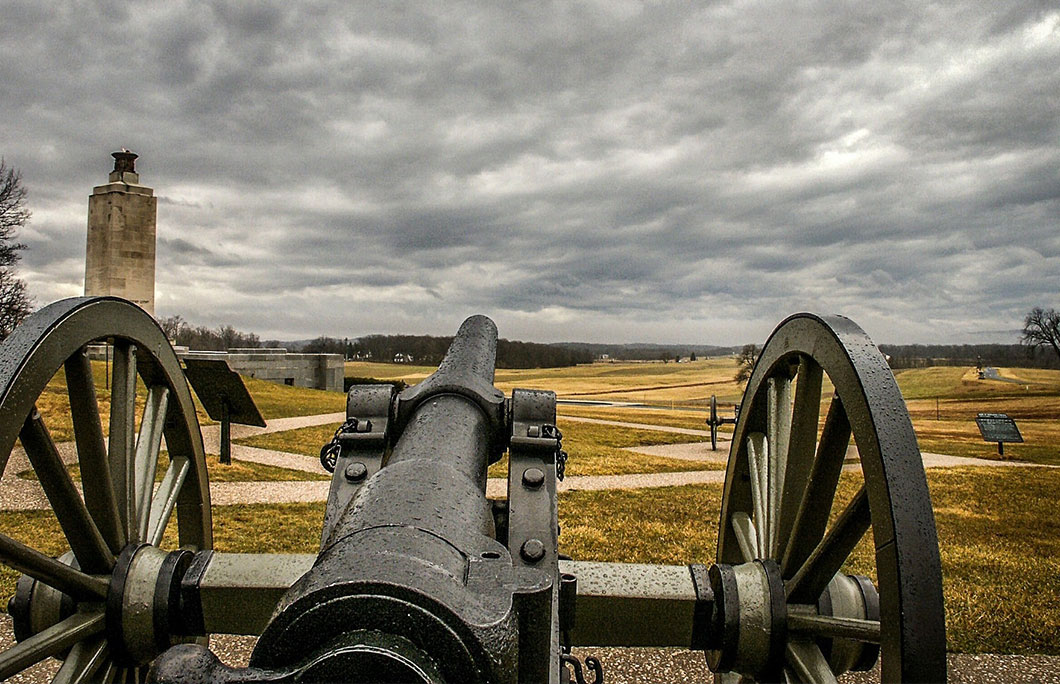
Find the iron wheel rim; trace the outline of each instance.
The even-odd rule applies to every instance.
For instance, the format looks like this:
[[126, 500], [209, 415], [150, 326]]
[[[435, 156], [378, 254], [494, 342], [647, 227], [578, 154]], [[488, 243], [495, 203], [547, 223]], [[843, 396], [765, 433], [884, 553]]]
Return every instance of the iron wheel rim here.
[[[944, 681], [946, 674], [944, 613], [937, 537], [922, 459], [902, 395], [883, 356], [860, 327], [844, 317], [797, 314], [783, 321], [770, 336], [750, 376], [731, 444], [720, 517], [717, 562], [731, 564], [748, 562], [736, 525], [747, 529], [746, 517], [767, 530], [758, 556], [779, 562], [790, 604], [804, 603], [822, 582], [808, 571], [798, 580], [801, 597], [791, 595], [793, 581], [820, 540], [837, 525], [821, 528], [820, 514], [804, 515], [817, 521], [798, 519], [805, 506], [797, 492], [809, 490], [821, 444], [830, 443], [824, 457], [843, 461], [850, 438], [858, 447], [872, 532], [879, 591], [881, 665], [883, 681]], [[783, 467], [768, 458], [761, 464], [748, 439], [759, 434], [768, 434], [767, 442], [784, 443]], [[820, 384], [826, 375], [837, 391], [828, 411], [837, 410], [837, 417], [826, 416], [824, 430], [819, 430]], [[772, 468], [774, 484], [781, 469], [780, 494], [762, 493], [762, 474]], [[792, 405], [786, 436], [783, 427], [783, 411], [769, 406]], [[830, 485], [818, 478], [813, 491], [827, 493]], [[773, 509], [756, 513], [756, 485], [763, 507]], [[849, 437], [842, 439], [842, 422], [849, 423]], [[836, 491], [832, 487], [830, 505], [824, 508], [825, 520]], [[792, 453], [797, 466], [788, 474]], [[757, 486], [751, 472], [759, 473]], [[804, 384], [806, 395], [798, 396]], [[791, 381], [801, 376], [806, 382]]]

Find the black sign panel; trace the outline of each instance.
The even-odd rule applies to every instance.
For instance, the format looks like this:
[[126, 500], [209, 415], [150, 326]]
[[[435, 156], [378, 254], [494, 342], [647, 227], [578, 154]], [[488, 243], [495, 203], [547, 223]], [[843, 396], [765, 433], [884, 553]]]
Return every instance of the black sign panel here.
[[265, 427], [265, 422], [239, 375], [233, 371], [224, 359], [200, 359], [186, 358], [185, 363], [185, 375], [198, 396], [209, 416], [215, 420], [223, 420], [226, 409], [228, 419], [234, 423]]
[[996, 413], [978, 413], [975, 420], [984, 441], [989, 442], [996, 442], [1023, 443], [1023, 439], [1014, 420], [1006, 414]]

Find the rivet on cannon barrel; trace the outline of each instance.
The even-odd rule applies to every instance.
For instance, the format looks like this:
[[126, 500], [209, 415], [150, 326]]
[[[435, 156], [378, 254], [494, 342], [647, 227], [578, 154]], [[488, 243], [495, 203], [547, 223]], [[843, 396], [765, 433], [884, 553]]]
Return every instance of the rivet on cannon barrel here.
[[352, 482], [359, 482], [365, 479], [367, 475], [367, 468], [365, 464], [360, 462], [354, 462], [347, 466], [344, 471], [344, 476], [347, 481]]
[[525, 486], [532, 489], [536, 489], [542, 486], [544, 482], [544, 472], [538, 468], [530, 468], [525, 470], [522, 477], [522, 481]]
[[522, 545], [520, 552], [521, 556], [528, 562], [535, 562], [539, 561], [544, 557], [545, 553], [544, 545], [539, 539], [531, 538]]

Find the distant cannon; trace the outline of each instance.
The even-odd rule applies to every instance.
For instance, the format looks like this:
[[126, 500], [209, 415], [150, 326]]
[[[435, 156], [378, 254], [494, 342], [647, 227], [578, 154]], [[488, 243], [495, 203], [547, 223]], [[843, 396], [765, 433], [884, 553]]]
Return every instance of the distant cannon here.
[[[571, 646], [676, 646], [701, 650], [720, 681], [834, 682], [838, 673], [881, 665], [884, 681], [935, 682], [946, 679], [941, 573], [933, 515], [917, 444], [900, 393], [881, 355], [859, 328], [845, 318], [798, 314], [781, 323], [766, 344], [749, 381], [734, 430], [724, 487], [716, 557], [673, 566], [584, 562], [559, 557], [556, 469], [564, 458], [552, 392], [516, 389], [508, 398], [492, 386], [497, 329], [480, 315], [464, 321], [437, 373], [398, 394], [380, 384], [350, 388], [345, 429], [340, 432], [318, 555], [224, 554], [212, 550], [210, 503], [201, 433], [179, 362], [153, 318], [128, 302], [112, 298], [80, 298], [53, 303], [27, 320], [0, 348], [0, 475], [19, 439], [71, 548], [57, 559], [0, 533], [0, 561], [22, 574], [9, 607], [18, 644], [0, 654], [0, 680], [53, 655], [64, 661], [54, 681], [265, 682], [567, 682], [586, 678]], [[59, 369], [66, 391], [83, 488], [79, 493], [37, 401]], [[228, 668], [198, 642], [209, 633], [260, 634], [249, 668]], [[104, 430], [87, 345], [104, 339], [115, 346], [109, 420]], [[487, 466], [508, 452], [508, 498], [490, 501], [485, 495]], [[852, 437], [857, 446], [865, 482], [852, 490], [840, 481]], [[169, 462], [160, 483], [154, 484], [163, 439]], [[597, 683], [604, 678], [597, 660], [585, 660]], [[859, 556], [858, 545], [871, 527], [870, 552]], [[860, 564], [865, 574], [851, 573], [848, 561]], [[821, 392], [826, 376], [836, 392]]]
[[735, 425], [739, 417], [740, 404], [734, 404], [734, 416], [731, 418], [720, 417], [718, 413], [716, 395], [711, 395], [710, 402], [710, 413], [707, 419], [706, 423], [710, 428], [712, 451], [716, 450], [718, 430], [720, 426], [729, 424]]

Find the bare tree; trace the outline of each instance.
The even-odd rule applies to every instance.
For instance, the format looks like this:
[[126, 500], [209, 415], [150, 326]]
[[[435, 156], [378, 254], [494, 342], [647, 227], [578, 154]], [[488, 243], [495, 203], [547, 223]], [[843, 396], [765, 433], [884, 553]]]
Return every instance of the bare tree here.
[[737, 358], [738, 369], [734, 379], [738, 384], [744, 384], [749, 380], [755, 364], [761, 351], [755, 344], [748, 344], [742, 348]]
[[158, 322], [169, 340], [177, 340], [182, 331], [189, 326], [180, 315], [161, 318]]
[[1022, 332], [1021, 343], [1034, 348], [1048, 346], [1060, 357], [1060, 313], [1052, 309], [1044, 310], [1039, 307], [1035, 307], [1026, 315]]
[[26, 190], [22, 185], [20, 172], [6, 166], [4, 160], [0, 157], [0, 339], [6, 338], [11, 332], [32, 310], [32, 303], [27, 294], [24, 282], [15, 276], [15, 266], [21, 257], [20, 253], [26, 246], [15, 241], [18, 230], [24, 227], [31, 214], [25, 207]]

